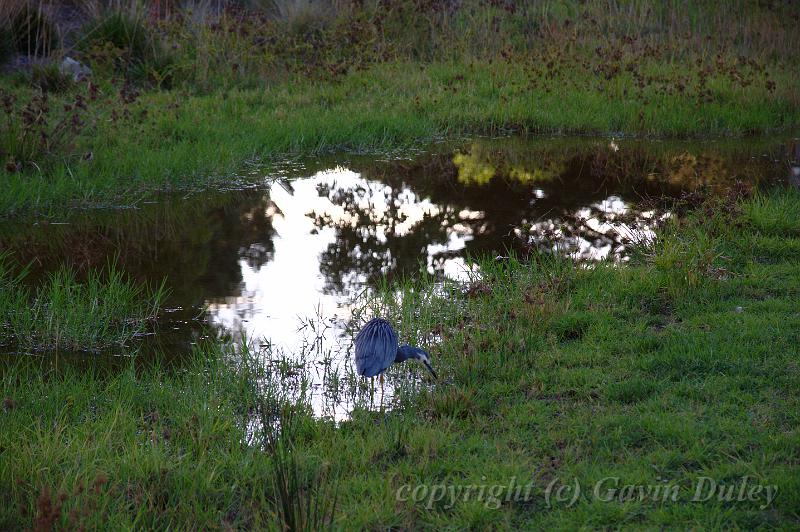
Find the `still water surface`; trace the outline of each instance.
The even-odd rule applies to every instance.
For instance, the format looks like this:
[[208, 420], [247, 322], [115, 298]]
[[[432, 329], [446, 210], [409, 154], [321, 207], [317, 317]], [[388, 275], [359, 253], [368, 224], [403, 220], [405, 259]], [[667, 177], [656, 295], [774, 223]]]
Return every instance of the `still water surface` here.
[[306, 159], [250, 168], [242, 177], [249, 185], [241, 189], [166, 196], [132, 209], [87, 211], [67, 214], [62, 222], [11, 221], [0, 224], [0, 248], [11, 250], [20, 263], [32, 263], [32, 283], [65, 262], [81, 270], [103, 266], [116, 255], [120, 266], [134, 278], [157, 284], [164, 279], [172, 294], [154, 332], [136, 343], [142, 351], [178, 358], [204, 337], [223, 335], [271, 345], [275, 351], [290, 355], [298, 352], [347, 365], [351, 348], [353, 304], [362, 292], [397, 278], [418, 275], [422, 269], [435, 276], [464, 279], [476, 273], [470, 257], [521, 255], [541, 248], [587, 261], [610, 260], [624, 263], [630, 243], [649, 238], [659, 222], [670, 216], [674, 199], [699, 190], [723, 192], [738, 180], [757, 187], [786, 181], [790, 171], [790, 144], [786, 138], [707, 142], [668, 142], [603, 139], [510, 139], [476, 139], [408, 157], [389, 158], [348, 155]]

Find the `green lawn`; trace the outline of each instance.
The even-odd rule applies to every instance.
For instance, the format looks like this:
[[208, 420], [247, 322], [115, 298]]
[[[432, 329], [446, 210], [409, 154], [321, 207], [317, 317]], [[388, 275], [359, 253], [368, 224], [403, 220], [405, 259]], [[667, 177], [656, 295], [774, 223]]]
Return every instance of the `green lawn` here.
[[[800, 400], [800, 313], [800, 193], [788, 190], [748, 199], [714, 199], [663, 229], [656, 243], [640, 248], [630, 266], [599, 265], [590, 269], [542, 255], [528, 261], [484, 262], [480, 284], [436, 288], [424, 281], [398, 287], [383, 300], [371, 301], [400, 324], [402, 338], [424, 342], [433, 332], [442, 338], [429, 346], [441, 381], [431, 387], [419, 384], [423, 369], [410, 364], [391, 369], [390, 380], [400, 387], [393, 410], [384, 414], [360, 408], [342, 425], [312, 419], [301, 403], [290, 407], [267, 392], [270, 375], [251, 359], [240, 362], [219, 345], [202, 348], [185, 368], [82, 372], [53, 368], [53, 362], [22, 360], [4, 369], [0, 386], [0, 528], [30, 527], [42, 523], [68, 527], [247, 528], [287, 523], [319, 525], [330, 513], [304, 505], [337, 494], [333, 526], [344, 528], [574, 528], [578, 527], [797, 528], [800, 524]], [[700, 481], [704, 500], [711, 482], [738, 491], [744, 481], [753, 501], [691, 500]], [[632, 497], [609, 489], [624, 486], [666, 486], [676, 497]], [[506, 501], [502, 489], [512, 483], [530, 487], [528, 496]], [[286, 432], [276, 444], [267, 426], [280, 418]], [[254, 435], [268, 435], [266, 448], [246, 444]], [[582, 491], [571, 503], [575, 482]], [[488, 485], [481, 499], [477, 485]]]

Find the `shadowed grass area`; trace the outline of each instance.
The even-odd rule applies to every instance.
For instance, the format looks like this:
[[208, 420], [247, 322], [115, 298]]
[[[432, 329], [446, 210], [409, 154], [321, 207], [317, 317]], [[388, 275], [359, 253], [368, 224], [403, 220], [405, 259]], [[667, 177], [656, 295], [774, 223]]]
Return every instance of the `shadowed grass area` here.
[[[547, 255], [535, 255], [528, 261], [481, 261], [481, 273], [470, 284], [434, 286], [425, 280], [389, 288], [385, 298], [368, 301], [361, 311], [392, 316], [404, 340], [430, 348], [441, 381], [429, 387], [415, 378], [424, 368], [409, 364], [390, 368], [389, 380], [402, 385], [392, 412], [382, 413], [359, 408], [342, 424], [310, 419], [302, 396], [296, 403], [274, 394], [281, 384], [252, 361], [221, 347], [198, 350], [191, 366], [176, 372], [131, 370], [108, 375], [70, 371], [46, 373], [28, 360], [4, 368], [0, 393], [7, 399], [0, 415], [0, 525], [6, 528], [31, 526], [45, 514], [61, 525], [199, 528], [251, 528], [284, 522], [276, 514], [278, 494], [273, 460], [280, 454], [258, 444], [269, 440], [271, 420], [291, 419], [292, 467], [300, 471], [292, 488], [322, 499], [336, 478], [335, 526], [376, 529], [435, 527], [473, 528], [686, 527], [712, 528], [797, 527], [800, 496], [798, 441], [800, 373], [798, 366], [800, 271], [799, 217], [786, 221], [776, 214], [797, 212], [800, 192], [785, 190], [748, 199], [732, 196], [707, 202], [686, 218], [673, 220], [623, 268], [606, 263], [587, 268]], [[725, 486], [777, 486], [749, 501], [722, 501], [703, 477]], [[626, 485], [675, 486], [676, 500], [631, 496], [613, 490]], [[547, 499], [548, 488], [578, 483], [582, 492]], [[530, 487], [527, 498], [505, 496], [510, 483]], [[700, 500], [692, 501], [699, 482], [705, 482]]]
[[3, 294], [0, 298], [3, 339], [25, 350], [57, 350], [94, 351], [114, 345], [121, 346], [143, 331], [147, 321], [154, 318], [165, 295], [165, 289], [163, 285], [154, 290], [132, 282], [112, 263], [102, 272], [94, 270], [89, 271], [85, 280], [80, 281], [72, 269], [63, 267], [53, 273], [33, 291], [24, 285], [24, 273], [12, 277], [8, 256], [0, 256], [0, 281], [3, 285]]

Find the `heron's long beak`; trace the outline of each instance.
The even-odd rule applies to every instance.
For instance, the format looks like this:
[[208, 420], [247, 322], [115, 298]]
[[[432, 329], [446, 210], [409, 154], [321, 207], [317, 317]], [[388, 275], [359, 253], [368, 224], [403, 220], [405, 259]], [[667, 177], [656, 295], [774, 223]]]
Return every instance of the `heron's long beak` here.
[[436, 373], [428, 361], [422, 360], [422, 362], [425, 366], [430, 372], [436, 381], [437, 379], [438, 381], [438, 377]]

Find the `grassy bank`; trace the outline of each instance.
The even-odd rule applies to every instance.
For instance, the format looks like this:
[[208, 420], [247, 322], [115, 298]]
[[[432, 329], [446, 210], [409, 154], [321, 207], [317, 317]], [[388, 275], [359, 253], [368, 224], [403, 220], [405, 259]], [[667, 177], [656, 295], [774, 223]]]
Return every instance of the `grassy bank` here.
[[[796, 527], [800, 490], [798, 482], [798, 320], [796, 303], [800, 289], [800, 194], [789, 190], [752, 198], [729, 197], [709, 201], [662, 230], [657, 241], [641, 247], [630, 267], [578, 267], [571, 262], [535, 255], [528, 261], [482, 262], [483, 276], [467, 286], [451, 285], [436, 289], [424, 282], [394, 288], [386, 299], [372, 302], [399, 321], [402, 338], [429, 345], [442, 380], [434, 386], [401, 387], [396, 411], [384, 414], [357, 408], [352, 419], [339, 425], [310, 419], [305, 401], [275, 396], [273, 375], [247, 357], [241, 359], [218, 346], [198, 351], [194, 364], [180, 371], [134, 370], [113, 373], [43, 372], [38, 362], [20, 361], [3, 371], [0, 443], [0, 523], [5, 529], [38, 524], [226, 528], [279, 526], [312, 502], [300, 522], [327, 523], [331, 508], [313, 511], [313, 502], [337, 492], [334, 525], [373, 528], [440, 526], [484, 528], [605, 526], [676, 527]], [[768, 505], [764, 489], [750, 501], [690, 500], [701, 476], [722, 485], [777, 486]], [[675, 485], [677, 501], [624, 496], [607, 490], [625, 485]], [[505, 500], [503, 490], [477, 495], [477, 486], [508, 486], [512, 479], [519, 485], [532, 485], [528, 499]], [[275, 419], [283, 419], [292, 460], [278, 447], [269, 428]], [[389, 379], [396, 384], [412, 383], [418, 367], [392, 368]], [[469, 495], [432, 495], [433, 485], [475, 487]], [[583, 492], [570, 504], [572, 492], [547, 490], [578, 482]], [[592, 490], [602, 480], [598, 497]]]
[[723, 8], [705, 3], [615, 2], [585, 4], [574, 2], [425, 2], [413, 4], [395, 0], [379, 3], [318, 2], [276, 2], [277, 10], [229, 6], [221, 10], [187, 11], [168, 2], [164, 13], [149, 13], [136, 6], [92, 11], [70, 45], [51, 57], [76, 56], [94, 69], [93, 83], [69, 81], [52, 68], [9, 76], [1, 82], [4, 118], [0, 138], [5, 187], [0, 195], [0, 215], [74, 205], [129, 203], [163, 188], [198, 186], [229, 179], [246, 159], [270, 160], [288, 153], [312, 153], [337, 150], [388, 151], [466, 135], [521, 133], [680, 136], [737, 135], [785, 130], [800, 124], [797, 63], [797, 35], [792, 26], [800, 11], [782, 4], [770, 7], [747, 1]]
[[259, 90], [236, 90], [222, 94], [189, 96], [166, 92], [144, 95], [132, 106], [130, 123], [109, 122], [101, 110], [91, 137], [82, 138], [77, 151], [83, 154], [54, 165], [48, 173], [15, 172], [4, 177], [6, 184], [0, 202], [0, 211], [8, 214], [27, 209], [45, 211], [54, 206], [62, 208], [65, 200], [80, 204], [100, 204], [138, 199], [157, 189], [202, 185], [229, 180], [244, 160], [270, 160], [288, 153], [317, 153], [337, 150], [384, 151], [420, 146], [437, 139], [456, 138], [471, 134], [536, 133], [562, 134], [591, 133], [613, 134], [636, 133], [663, 135], [720, 135], [775, 131], [800, 123], [800, 109], [789, 98], [772, 95], [764, 88], [740, 89], [721, 80], [713, 85], [722, 104], [698, 104], [695, 97], [653, 94], [647, 105], [625, 96], [628, 86], [623, 81], [599, 93], [589, 78], [563, 92], [531, 85], [532, 75], [520, 64], [441, 64], [421, 66], [411, 63], [381, 65], [352, 74], [335, 83], [301, 81], [289, 82]]

